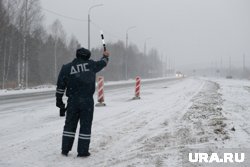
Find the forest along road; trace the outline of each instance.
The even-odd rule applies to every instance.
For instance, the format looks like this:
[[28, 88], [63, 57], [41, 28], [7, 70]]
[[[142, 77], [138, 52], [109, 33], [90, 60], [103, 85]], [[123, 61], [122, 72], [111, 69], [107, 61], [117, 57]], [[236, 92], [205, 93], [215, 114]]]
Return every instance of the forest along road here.
[[[0, 96], [0, 105], [5, 104], [12, 103], [12, 104], [25, 102], [29, 101], [42, 100], [51, 98], [55, 98], [55, 90], [53, 91], [35, 92], [31, 93], [15, 94], [8, 95], [4, 95]], [[122, 88], [126, 88], [135, 86], [135, 83], [131, 82], [132, 83], [122, 83], [110, 85], [106, 85], [104, 89], [105, 89], [105, 91], [113, 90]], [[180, 78], [162, 78], [160, 79], [150, 80], [146, 80], [141, 82], [142, 86], [146, 85], [159, 83], [163, 82], [167, 82], [182, 79]], [[0, 106], [0, 108], [0, 113], [2, 110]]]

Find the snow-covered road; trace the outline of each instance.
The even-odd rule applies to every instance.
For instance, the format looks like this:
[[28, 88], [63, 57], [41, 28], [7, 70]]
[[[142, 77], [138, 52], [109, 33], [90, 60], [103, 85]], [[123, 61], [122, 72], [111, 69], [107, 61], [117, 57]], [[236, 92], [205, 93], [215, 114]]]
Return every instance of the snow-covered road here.
[[110, 167], [139, 166], [143, 167], [147, 166], [191, 166], [184, 158], [189, 150], [193, 148], [202, 148], [206, 150], [210, 150], [219, 147], [250, 148], [250, 86], [249, 81], [208, 79], [192, 78], [184, 79], [148, 85], [142, 85], [141, 96], [141, 100], [131, 100], [133, 96], [133, 90], [128, 90], [128, 88], [122, 88], [105, 91], [105, 97], [106, 107], [95, 108], [90, 152], [93, 154], [88, 158], [77, 158], [76, 146], [77, 136], [73, 149], [67, 158], [60, 155], [62, 129], [64, 124], [64, 118], [58, 117], [58, 110], [55, 106], [55, 99], [51, 99], [23, 102], [20, 104], [5, 104], [0, 106], [0, 129], [0, 167], [21, 167], [25, 166], [30, 167], [52, 167], [56, 166], [67, 167], [76, 167], [80, 166], [93, 167]]

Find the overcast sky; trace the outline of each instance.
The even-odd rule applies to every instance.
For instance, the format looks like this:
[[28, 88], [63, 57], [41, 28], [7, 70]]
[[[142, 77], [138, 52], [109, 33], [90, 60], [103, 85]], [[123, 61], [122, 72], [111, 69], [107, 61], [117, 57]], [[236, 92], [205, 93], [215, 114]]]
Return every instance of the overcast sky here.
[[93, 8], [90, 15], [93, 23], [91, 26], [91, 47], [101, 46], [100, 33], [101, 28], [105, 34], [106, 41], [115, 42], [119, 40], [125, 41], [126, 32], [129, 27], [134, 26], [137, 27], [128, 31], [129, 37], [129, 42], [137, 45], [142, 53], [144, 44], [146, 38], [150, 37], [153, 39], [147, 40], [147, 51], [151, 48], [156, 48], [161, 55], [170, 57], [176, 61], [176, 67], [179, 68], [189, 66], [196, 68], [207, 66], [211, 66], [212, 63], [219, 65], [222, 57], [224, 67], [228, 66], [228, 62], [230, 55], [234, 66], [242, 67], [242, 60], [243, 54], [245, 54], [248, 68], [250, 65], [250, 0], [41, 0], [42, 6], [44, 8], [66, 16], [82, 19], [84, 21], [77, 21], [64, 18], [45, 11], [45, 24], [50, 25], [56, 18], [61, 21], [68, 35], [74, 34], [83, 46], [87, 47], [87, 17], [89, 8], [96, 4], [102, 4], [105, 6]]

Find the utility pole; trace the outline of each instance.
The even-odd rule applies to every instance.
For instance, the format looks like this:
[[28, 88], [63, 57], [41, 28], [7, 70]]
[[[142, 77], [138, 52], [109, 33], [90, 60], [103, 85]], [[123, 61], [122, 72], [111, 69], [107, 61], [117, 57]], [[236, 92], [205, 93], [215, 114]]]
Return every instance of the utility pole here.
[[28, 88], [28, 60], [29, 62], [28, 55], [27, 42], [28, 28], [28, 24], [27, 26], [28, 22], [28, 0], [26, 0], [25, 9], [25, 49], [24, 47], [25, 51], [25, 72], [26, 70], [25, 75], [25, 88]]
[[168, 57], [166, 55], [165, 62], [165, 72], [166, 70], [165, 74], [168, 78]]
[[168, 60], [169, 64], [167, 65], [169, 65], [168, 69], [169, 71], [169, 75], [171, 75], [171, 57], [169, 55], [169, 62]]
[[245, 54], [243, 54], [243, 79], [245, 77], [246, 73], [245, 60]]
[[147, 40], [153, 39], [151, 37], [147, 37], [144, 41], [144, 56], [146, 56], [147, 52], [147, 43], [146, 45]]
[[54, 67], [55, 65], [55, 71], [54, 75], [55, 81], [56, 83], [57, 77], [57, 34], [55, 37], [54, 51], [54, 56], [55, 62]]
[[23, 45], [23, 55], [22, 62], [21, 77], [21, 87], [24, 88], [25, 73], [26, 69], [25, 71], [26, 61], [26, 56], [28, 55], [26, 55], [27, 35], [27, 28], [28, 12], [28, 0], [25, 0], [25, 15], [24, 30]]
[[90, 50], [90, 11], [89, 9], [88, 18], [88, 50]]
[[25, 87], [28, 88], [28, 84], [29, 74], [28, 76], [29, 70], [29, 65], [28, 54], [26, 57], [26, 68], [25, 66], [26, 70], [26, 77], [25, 81], [26, 79]]
[[231, 56], [229, 56], [229, 76], [231, 76]]
[[88, 13], [88, 50], [90, 50], [90, 24], [91, 20], [90, 16], [91, 10], [92, 9], [96, 7], [103, 6], [103, 4], [96, 4], [98, 5], [94, 5], [89, 8]]
[[[6, 62], [5, 64], [6, 60], [6, 49], [2, 49], [4, 50], [3, 57], [3, 70], [2, 83], [2, 89], [5, 89], [5, 76], [6, 70], [5, 72], [6, 66]], [[4, 40], [5, 42], [5, 37]]]
[[173, 73], [175, 76], [176, 72], [176, 60], [174, 56], [174, 60], [173, 64], [174, 62], [173, 69]]
[[164, 74], [164, 65], [163, 54], [161, 54], [161, 67], [162, 77], [166, 76]]
[[220, 77], [222, 77], [222, 57], [221, 55], [220, 64]]

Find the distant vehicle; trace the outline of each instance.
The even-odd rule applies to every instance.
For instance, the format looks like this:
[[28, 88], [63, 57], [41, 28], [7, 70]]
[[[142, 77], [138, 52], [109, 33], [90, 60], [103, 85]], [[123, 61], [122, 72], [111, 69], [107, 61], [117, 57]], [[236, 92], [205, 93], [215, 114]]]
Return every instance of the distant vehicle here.
[[184, 77], [184, 75], [179, 71], [176, 72], [176, 77]]
[[230, 75], [226, 76], [226, 79], [230, 79], [234, 78]]

